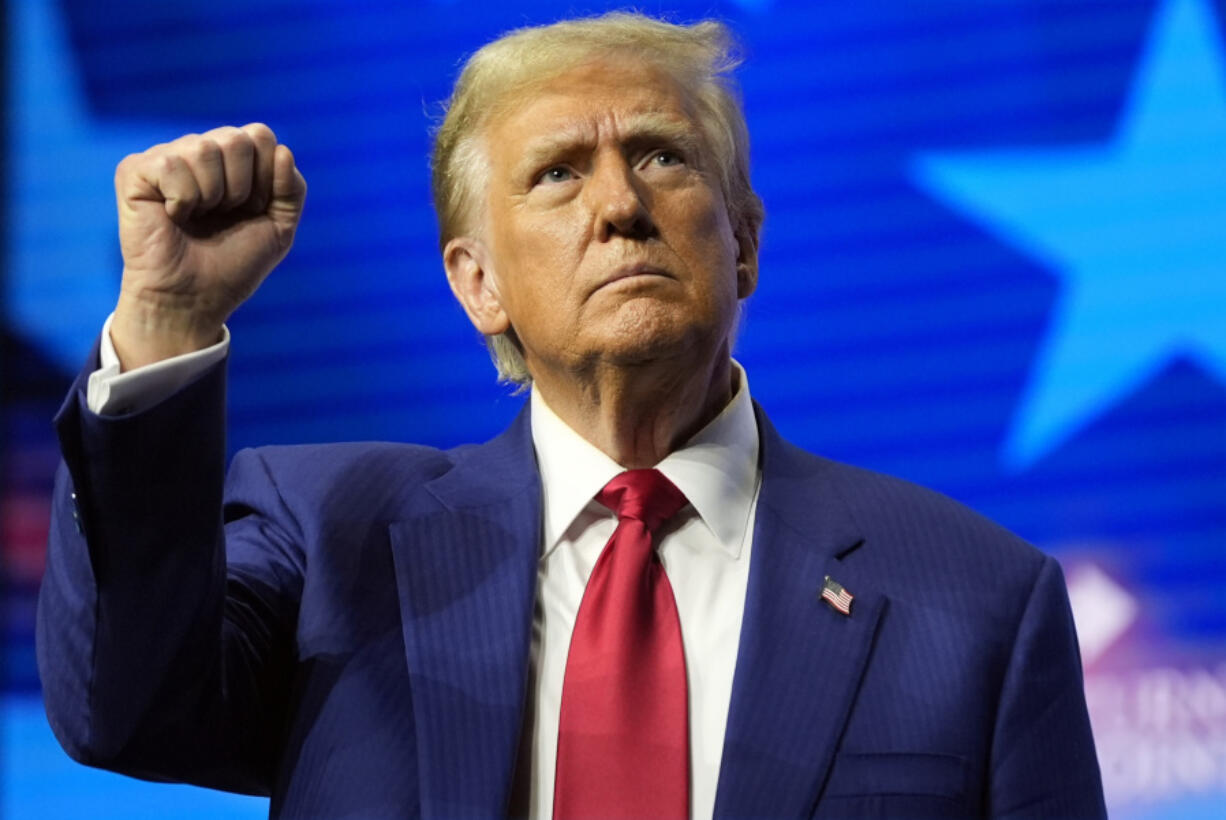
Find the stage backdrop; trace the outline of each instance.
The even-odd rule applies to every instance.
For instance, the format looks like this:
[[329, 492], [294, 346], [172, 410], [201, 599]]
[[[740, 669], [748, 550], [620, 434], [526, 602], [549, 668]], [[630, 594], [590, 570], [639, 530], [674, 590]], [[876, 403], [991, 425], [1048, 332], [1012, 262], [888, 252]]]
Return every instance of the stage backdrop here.
[[[932, 485], [996, 519], [1061, 558], [1071, 586], [1108, 799], [1116, 817], [1210, 817], [1226, 798], [1226, 6], [1214, 0], [1089, 3], [1024, 0], [680, 2], [643, 7], [685, 21], [715, 13], [741, 32], [748, 57], [742, 76], [753, 143], [753, 179], [767, 206], [759, 291], [748, 304], [739, 352], [756, 396], [788, 437], [811, 450]], [[522, 403], [496, 384], [481, 343], [451, 299], [441, 271], [428, 195], [428, 133], [463, 56], [504, 29], [603, 8], [602, 2], [354, 2], [350, 0], [9, 0], [6, 25], [3, 343], [4, 720], [2, 809], [7, 817], [257, 817], [265, 802], [136, 781], [77, 768], [56, 748], [42, 717], [33, 657], [33, 605], [42, 559], [55, 450], [48, 419], [114, 301], [120, 272], [110, 175], [123, 154], [215, 124], [266, 121], [294, 148], [311, 189], [295, 252], [232, 321], [230, 446], [367, 438], [450, 444], [487, 438], [505, 425]]]

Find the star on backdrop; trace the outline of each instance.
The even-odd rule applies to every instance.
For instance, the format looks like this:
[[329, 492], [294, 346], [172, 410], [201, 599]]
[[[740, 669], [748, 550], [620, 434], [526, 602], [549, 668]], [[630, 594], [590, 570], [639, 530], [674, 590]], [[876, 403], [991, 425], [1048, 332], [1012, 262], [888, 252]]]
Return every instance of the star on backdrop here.
[[1059, 293], [1000, 456], [1010, 470], [1027, 469], [1159, 372], [1176, 357], [1187, 356], [1226, 381], [1226, 55], [1212, 11], [1204, 0], [1167, 0], [1158, 7], [1112, 139], [1105, 144], [921, 155], [912, 167], [915, 180], [932, 195], [966, 214], [1043, 263], [1059, 280]]
[[120, 158], [180, 129], [173, 122], [105, 121], [89, 111], [59, 5], [41, 0], [21, 0], [10, 5], [7, 45], [10, 57], [8, 146], [10, 198], [7, 226], [7, 291], [4, 303], [7, 323], [71, 374], [80, 366], [91, 343], [116, 300], [120, 261], [114, 218], [113, 170]]

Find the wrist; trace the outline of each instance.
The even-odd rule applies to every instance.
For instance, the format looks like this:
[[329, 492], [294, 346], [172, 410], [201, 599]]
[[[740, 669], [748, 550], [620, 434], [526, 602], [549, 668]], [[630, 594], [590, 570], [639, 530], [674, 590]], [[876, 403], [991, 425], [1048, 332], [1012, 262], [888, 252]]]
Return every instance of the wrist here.
[[154, 296], [121, 292], [110, 327], [111, 340], [120, 362], [121, 370], [125, 371], [210, 347], [221, 340], [223, 321], [184, 299], [160, 294]]

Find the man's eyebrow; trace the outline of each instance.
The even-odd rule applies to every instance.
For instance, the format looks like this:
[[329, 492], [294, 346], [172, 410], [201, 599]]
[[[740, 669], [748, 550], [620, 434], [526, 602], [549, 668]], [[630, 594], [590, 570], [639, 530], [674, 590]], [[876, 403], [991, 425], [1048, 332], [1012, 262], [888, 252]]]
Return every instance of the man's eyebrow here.
[[[633, 116], [620, 126], [621, 140], [625, 145], [632, 147], [658, 142], [674, 145], [695, 154], [702, 140], [695, 126], [687, 121], [673, 117], [647, 113]], [[592, 147], [594, 139], [590, 130], [585, 127], [550, 134], [529, 142], [522, 153], [516, 167], [522, 170], [532, 170], [538, 165], [579, 149]]]
[[574, 129], [574, 130], [558, 132], [530, 141], [524, 148], [517, 166], [526, 169], [539, 163], [552, 160], [557, 157], [584, 147], [590, 147], [593, 141], [587, 129]]
[[631, 145], [656, 142], [668, 143], [684, 149], [696, 150], [701, 141], [696, 125], [686, 120], [657, 114], [641, 114], [631, 118], [622, 128], [624, 142]]

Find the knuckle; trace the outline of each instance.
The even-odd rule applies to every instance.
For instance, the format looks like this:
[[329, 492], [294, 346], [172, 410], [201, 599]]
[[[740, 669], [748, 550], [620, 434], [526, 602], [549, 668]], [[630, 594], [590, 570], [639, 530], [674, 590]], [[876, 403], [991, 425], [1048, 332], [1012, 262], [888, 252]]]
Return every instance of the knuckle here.
[[276, 136], [272, 129], [267, 125], [261, 122], [256, 122], [245, 125], [241, 130], [245, 133], [260, 146], [276, 144]]
[[150, 167], [153, 172], [159, 176], [165, 176], [175, 171], [181, 161], [177, 155], [168, 154], [158, 154], [150, 159]]
[[174, 196], [167, 197], [167, 201], [174, 209], [177, 213], [184, 214], [189, 214], [197, 209], [202, 203], [199, 191], [195, 189], [176, 193]]
[[232, 126], [221, 126], [205, 132], [204, 137], [220, 141], [224, 141], [239, 130]]
[[241, 139], [235, 139], [225, 143], [222, 147], [222, 153], [226, 161], [228, 174], [241, 173], [244, 168], [248, 168], [255, 149], [249, 140]]
[[135, 166], [139, 164], [144, 155], [140, 154], [130, 153], [124, 157], [117, 163], [115, 171], [115, 178], [120, 178], [125, 177], [133, 172]]
[[242, 131], [236, 127], [228, 126], [220, 128], [211, 133], [212, 138], [224, 149], [229, 150], [237, 147], [240, 148], [250, 143], [249, 137]]
[[186, 151], [191, 157], [199, 162], [213, 163], [217, 161], [221, 158], [222, 149], [214, 140], [203, 137], [190, 146]]
[[159, 149], [164, 150], [178, 151], [190, 146], [201, 139], [201, 135], [197, 133], [191, 133], [180, 136], [176, 139], [158, 146], [150, 150], [155, 150]]

